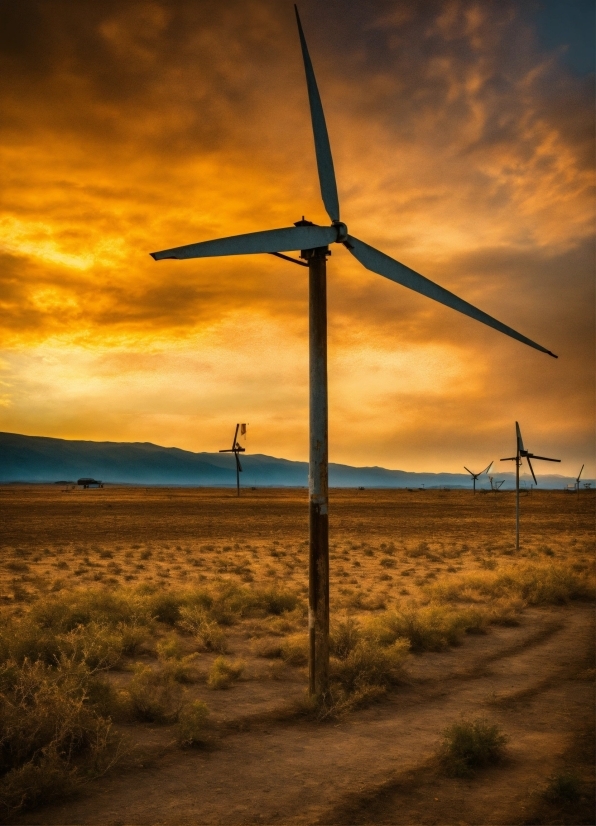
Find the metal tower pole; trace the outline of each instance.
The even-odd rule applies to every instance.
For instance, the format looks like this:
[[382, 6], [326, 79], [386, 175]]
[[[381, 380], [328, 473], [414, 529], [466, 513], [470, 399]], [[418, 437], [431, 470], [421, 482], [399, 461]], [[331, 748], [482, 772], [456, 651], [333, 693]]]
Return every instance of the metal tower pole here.
[[240, 488], [239, 475], [240, 471], [238, 458], [238, 454], [236, 452], [235, 454], [236, 463], [237, 479], [237, 495], [239, 498], [240, 494]]
[[320, 701], [324, 701], [329, 689], [329, 550], [328, 527], [328, 426], [326, 260], [329, 251], [326, 246], [303, 252], [309, 263], [309, 418], [309, 546], [309, 692]]
[[520, 548], [519, 537], [519, 530], [520, 508], [519, 485], [519, 471], [521, 463], [521, 459], [519, 453], [519, 448], [518, 450], [516, 460], [516, 549], [518, 552]]

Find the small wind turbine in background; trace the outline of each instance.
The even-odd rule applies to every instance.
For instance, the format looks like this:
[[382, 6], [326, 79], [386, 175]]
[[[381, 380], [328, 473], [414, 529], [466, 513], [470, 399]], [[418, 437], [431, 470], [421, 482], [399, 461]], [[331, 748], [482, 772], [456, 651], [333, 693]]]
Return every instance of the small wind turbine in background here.
[[246, 431], [247, 425], [244, 423], [240, 424], [236, 424], [236, 428], [231, 448], [227, 449], [223, 449], [218, 452], [223, 453], [230, 452], [234, 453], [236, 464], [237, 488], [237, 495], [240, 496], [240, 478], [239, 474], [243, 471], [239, 456], [239, 452], [245, 452], [247, 449], [241, 446], [238, 440], [240, 430], [240, 437], [246, 437]]
[[489, 476], [489, 480], [491, 487], [491, 491], [496, 492], [494, 493], [498, 492], [504, 483], [505, 480], [495, 480], [493, 476]]
[[582, 474], [584, 468], [584, 464], [582, 464], [582, 466], [578, 475], [575, 482], [576, 491], [579, 495], [580, 487], [580, 478]]
[[[309, 691], [321, 701], [327, 699], [329, 688], [329, 545], [328, 522], [328, 418], [326, 264], [330, 244], [340, 244], [367, 269], [436, 301], [538, 350], [556, 358], [553, 353], [394, 259], [349, 234], [347, 226], [340, 219], [339, 201], [330, 144], [320, 95], [297, 9], [295, 9], [306, 79], [320, 188], [323, 203], [331, 221], [331, 226], [316, 225], [303, 218], [290, 227], [256, 232], [200, 242], [150, 253], [154, 259], [185, 259], [250, 254], [269, 253], [309, 269], [309, 513], [310, 517], [309, 584]], [[298, 250], [301, 261], [283, 253]], [[382, 210], [387, 196], [380, 192]]]
[[492, 462], [483, 470], [479, 473], [475, 474], [464, 465], [464, 469], [472, 476], [473, 480], [473, 492], [475, 495], [476, 487], [476, 482], [481, 475], [487, 474], [492, 466], [493, 462]]
[[537, 480], [530, 460], [535, 459], [554, 462], [559, 462], [562, 460], [544, 457], [533, 454], [526, 450], [524, 446], [518, 421], [516, 424], [516, 433], [517, 449], [516, 456], [503, 459], [501, 461], [516, 461], [516, 550], [519, 550], [519, 500], [520, 484], [519, 473], [522, 462], [522, 458], [526, 458], [530, 470], [535, 483], [537, 486]]

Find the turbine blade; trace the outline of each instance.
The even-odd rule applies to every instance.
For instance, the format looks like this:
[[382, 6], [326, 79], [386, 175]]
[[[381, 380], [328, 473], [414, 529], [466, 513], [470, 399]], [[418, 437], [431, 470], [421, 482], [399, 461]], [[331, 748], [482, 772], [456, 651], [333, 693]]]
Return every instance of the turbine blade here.
[[243, 472], [243, 470], [239, 457], [237, 453], [235, 453], [236, 461], [238, 469], [239, 472]]
[[537, 485], [537, 481], [529, 456], [526, 457], [526, 458], [533, 478], [536, 485]]
[[308, 249], [325, 246], [337, 240], [337, 230], [333, 227], [325, 227], [313, 225], [276, 229], [216, 239], [150, 253], [155, 260], [200, 258], [232, 255], [266, 253]]
[[236, 424], [236, 427], [234, 436], [232, 444], [232, 450], [236, 449], [237, 440], [237, 436], [239, 428], [239, 424]]
[[493, 462], [491, 460], [491, 462], [487, 468], [483, 471], [482, 472], [480, 475], [485, 474], [487, 474], [492, 466]]
[[503, 333], [519, 341], [556, 358], [553, 353], [502, 323], [445, 289], [392, 258], [348, 234], [346, 247], [367, 269], [405, 286]]
[[579, 483], [581, 475], [583, 471], [584, 467], [583, 463], [580, 471], [576, 480], [577, 483]]
[[523, 443], [521, 432], [518, 422], [516, 420], [516, 431], [517, 443], [518, 451], [524, 451], [525, 449]]
[[557, 459], [549, 458], [536, 455], [532, 454], [528, 454], [532, 457], [531, 458], [548, 461], [561, 463], [561, 460]]
[[332, 221], [339, 221], [340, 215], [338, 195], [333, 162], [328, 134], [321, 99], [298, 12], [296, 4], [295, 10], [305, 70], [315, 147], [317, 165], [322, 199], [326, 210]]
[[465, 465], [464, 468], [464, 469], [473, 476], [474, 476], [473, 472], [469, 470]]
[[517, 456], [515, 457], [510, 457], [501, 459], [500, 461], [513, 461], [517, 460]]

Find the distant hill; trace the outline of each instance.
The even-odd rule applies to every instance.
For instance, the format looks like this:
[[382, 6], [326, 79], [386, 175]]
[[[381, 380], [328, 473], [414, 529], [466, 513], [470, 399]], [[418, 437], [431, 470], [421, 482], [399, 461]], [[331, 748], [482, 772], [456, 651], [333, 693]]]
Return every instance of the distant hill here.
[[[21, 435], [0, 432], [0, 482], [46, 483], [90, 477], [109, 483], [155, 485], [230, 486], [235, 484], [235, 462], [232, 454], [198, 453], [146, 443], [96, 442]], [[359, 467], [330, 463], [330, 486], [337, 487], [403, 488], [471, 487], [470, 477], [466, 474], [408, 472], [377, 467]], [[308, 482], [308, 466], [306, 462], [291, 461], [259, 454], [244, 454], [241, 459], [244, 470], [240, 482], [245, 486], [306, 486]], [[538, 477], [542, 488], [563, 488], [575, 480], [564, 476], [547, 475]], [[514, 473], [497, 473], [495, 478], [506, 479], [506, 487], [514, 486]], [[489, 487], [488, 478], [481, 477], [482, 487]]]

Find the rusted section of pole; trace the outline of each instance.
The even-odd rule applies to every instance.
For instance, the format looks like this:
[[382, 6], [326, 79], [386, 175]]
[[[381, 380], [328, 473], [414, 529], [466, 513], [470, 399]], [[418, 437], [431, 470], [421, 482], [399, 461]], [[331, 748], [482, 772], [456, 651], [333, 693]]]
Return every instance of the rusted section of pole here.
[[326, 257], [329, 253], [327, 246], [303, 252], [309, 263], [309, 383], [310, 405], [309, 494], [310, 523], [309, 589], [309, 692], [320, 702], [324, 702], [329, 690], [329, 551], [328, 528], [328, 402], [327, 377]]

